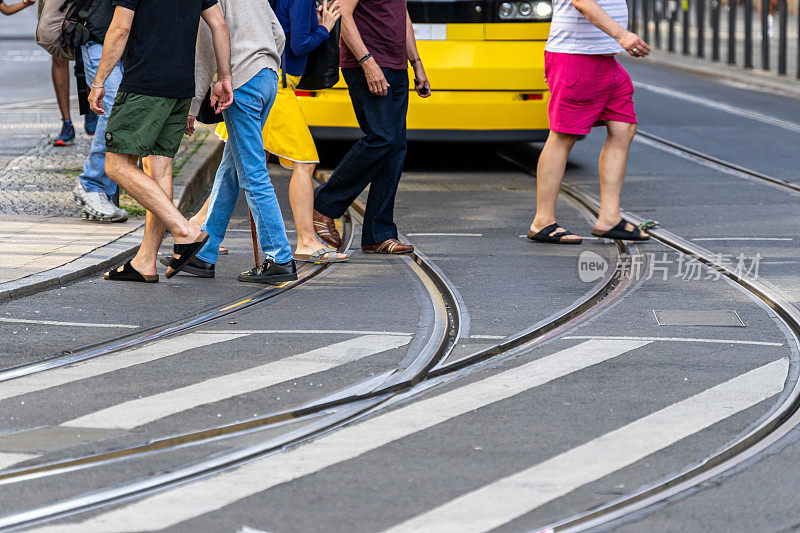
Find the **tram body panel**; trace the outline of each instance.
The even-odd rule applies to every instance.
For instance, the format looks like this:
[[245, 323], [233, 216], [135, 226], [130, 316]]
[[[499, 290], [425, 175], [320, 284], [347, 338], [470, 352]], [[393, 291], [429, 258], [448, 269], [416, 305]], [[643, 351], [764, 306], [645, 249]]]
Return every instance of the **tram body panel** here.
[[[424, 19], [437, 21], [414, 23], [419, 51], [433, 90], [430, 98], [422, 99], [413, 94], [413, 70], [409, 68], [409, 109], [407, 123], [410, 140], [471, 141], [486, 142], [541, 141], [547, 138], [549, 124], [547, 114], [549, 95], [544, 74], [544, 48], [549, 31], [550, 22], [473, 22], [468, 19], [486, 17], [478, 11], [456, 14], [455, 18], [468, 20], [442, 24], [436, 19], [451, 15], [433, 12], [447, 8], [448, 2], [415, 2]], [[297, 95], [305, 117], [315, 138], [322, 140], [339, 139], [354, 139], [361, 136], [344, 81], [342, 77], [333, 89], [313, 93], [301, 92]]]

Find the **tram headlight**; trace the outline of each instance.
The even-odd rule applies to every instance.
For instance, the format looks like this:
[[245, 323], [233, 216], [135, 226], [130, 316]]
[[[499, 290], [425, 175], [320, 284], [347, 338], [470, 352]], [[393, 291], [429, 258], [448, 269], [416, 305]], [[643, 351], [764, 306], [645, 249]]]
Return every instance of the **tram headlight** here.
[[504, 2], [500, 4], [498, 12], [501, 19], [512, 19], [516, 12], [516, 8], [514, 3]]
[[551, 0], [523, 0], [521, 1], [504, 1], [497, 4], [497, 15], [500, 22], [544, 21], [550, 20], [553, 12]]

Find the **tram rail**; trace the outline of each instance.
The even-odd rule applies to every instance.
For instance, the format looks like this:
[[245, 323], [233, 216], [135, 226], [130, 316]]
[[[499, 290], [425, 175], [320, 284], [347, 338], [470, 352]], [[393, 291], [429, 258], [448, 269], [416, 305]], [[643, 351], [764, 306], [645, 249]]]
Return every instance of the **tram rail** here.
[[[336, 430], [343, 426], [363, 419], [401, 401], [409, 400], [430, 390], [502, 361], [550, 341], [600, 313], [636, 288], [636, 280], [629, 266], [634, 262], [621, 260], [624, 255], [639, 254], [637, 246], [618, 243], [617, 263], [593, 289], [568, 308], [488, 348], [454, 361], [448, 361], [460, 335], [460, 311], [457, 298], [449, 282], [434, 264], [420, 253], [413, 254], [412, 260], [429, 279], [429, 291], [437, 290], [441, 299], [438, 314], [444, 327], [434, 327], [436, 333], [411, 364], [403, 371], [387, 377], [368, 392], [359, 391], [354, 394], [338, 393], [292, 411], [276, 413], [242, 423], [208, 429], [155, 441], [145, 445], [81, 458], [0, 473], [0, 485], [45, 476], [59, 474], [152, 453], [165, 452], [188, 446], [276, 427], [289, 421], [309, 420], [307, 424], [289, 433], [156, 476], [39, 507], [0, 517], [0, 530], [13, 530], [133, 498], [237, 467], [247, 462], [300, 445]], [[356, 203], [353, 210], [363, 214], [363, 206]]]
[[[783, 400], [755, 428], [710, 456], [678, 473], [592, 510], [570, 516], [535, 529], [537, 533], [585, 531], [629, 518], [636, 513], [696, 487], [760, 454], [800, 425], [800, 384], [797, 373], [798, 359], [793, 351], [789, 378], [785, 387]], [[796, 347], [800, 349], [800, 311], [780, 293], [760, 280], [744, 275], [725, 263], [714, 253], [664, 229], [654, 228], [646, 231], [656, 240], [677, 252], [689, 255], [725, 277], [766, 304], [791, 333]], [[562, 192], [595, 213], [599, 210], [599, 199], [566, 182], [562, 187]], [[501, 157], [535, 177], [535, 170], [518, 156], [502, 152]], [[680, 146], [687, 153], [734, 169], [734, 165]], [[623, 211], [623, 218], [634, 225], [642, 224], [645, 219], [631, 212]], [[794, 190], [794, 185], [772, 178], [764, 182]], [[751, 171], [750, 177], [760, 180], [759, 174]]]

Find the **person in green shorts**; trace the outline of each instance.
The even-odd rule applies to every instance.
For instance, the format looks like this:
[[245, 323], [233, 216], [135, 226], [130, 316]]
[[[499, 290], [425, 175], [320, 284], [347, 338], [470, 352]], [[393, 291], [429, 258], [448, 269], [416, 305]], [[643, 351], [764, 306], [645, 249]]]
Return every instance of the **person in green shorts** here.
[[[156, 258], [166, 226], [175, 238], [174, 255], [165, 276], [173, 277], [202, 247], [209, 237], [197, 225], [183, 217], [172, 202], [172, 163], [186, 128], [189, 109], [195, 91], [194, 76], [196, 38], [201, 17], [212, 31], [218, 78], [212, 92], [212, 104], [221, 112], [233, 103], [229, 31], [216, 0], [112, 0], [116, 10], [107, 33], [102, 56], [89, 98], [91, 108], [100, 115], [105, 115], [102, 104], [105, 92], [104, 83], [119, 60], [123, 59], [124, 73], [106, 129], [106, 174], [148, 210], [143, 241], [136, 255], [124, 265], [105, 274], [105, 279], [157, 283]], [[138, 157], [148, 157], [151, 177], [137, 167]]]

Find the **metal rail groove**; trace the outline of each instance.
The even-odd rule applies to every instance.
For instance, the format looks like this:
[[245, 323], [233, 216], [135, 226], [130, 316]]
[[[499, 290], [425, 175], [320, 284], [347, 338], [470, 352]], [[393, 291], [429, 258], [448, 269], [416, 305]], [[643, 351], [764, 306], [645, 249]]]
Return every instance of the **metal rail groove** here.
[[[633, 272], [626, 268], [632, 261], [622, 261], [618, 253], [617, 264], [590, 292], [567, 309], [548, 318], [529, 329], [512, 336], [497, 345], [450, 363], [445, 363], [460, 335], [459, 306], [448, 281], [437, 268], [419, 252], [412, 255], [414, 263], [429, 277], [440, 294], [442, 305], [437, 312], [446, 314], [446, 327], [435, 328], [439, 336], [437, 348], [433, 349], [430, 340], [423, 352], [410, 366], [369, 393], [346, 396], [330, 401], [314, 404], [289, 412], [279, 413], [246, 422], [157, 441], [148, 445], [103, 455], [12, 472], [0, 477], [0, 482], [5, 483], [53, 473], [60, 473], [108, 462], [234, 436], [306, 417], [311, 417], [309, 424], [292, 432], [237, 451], [228, 453], [154, 477], [100, 491], [0, 518], [0, 529], [12, 530], [106, 505], [124, 501], [236, 467], [252, 460], [302, 444], [375, 413], [397, 403], [422, 394], [434, 387], [441, 385], [531, 349], [535, 346], [547, 342], [595, 316], [620, 299], [636, 285]], [[622, 243], [617, 243], [622, 256], [639, 251]], [[356, 203], [353, 210], [363, 213], [363, 207]], [[321, 419], [312, 418], [327, 413], [333, 413]]]
[[646, 144], [655, 143], [660, 148], [665, 148], [676, 155], [683, 156], [710, 167], [737, 177], [774, 186], [784, 190], [789, 190], [796, 193], [800, 193], [800, 185], [792, 182], [773, 177], [715, 157], [697, 150], [692, 149], [659, 136], [644, 131], [638, 130], [637, 135], [647, 141], [640, 141]]
[[[0, 383], [26, 376], [59, 368], [91, 359], [138, 347], [184, 333], [272, 299], [312, 279], [328, 268], [331, 264], [314, 264], [300, 272], [298, 280], [267, 288], [260, 289], [249, 295], [224, 304], [209, 311], [204, 311], [184, 318], [158, 325], [139, 331], [85, 346], [33, 362], [0, 370]], [[351, 217], [349, 213], [344, 217], [345, 239], [341, 250], [346, 250], [352, 242], [353, 236]]]
[[[533, 530], [540, 532], [577, 532], [607, 525], [698, 486], [759, 454], [800, 425], [800, 382], [796, 379], [786, 385], [787, 394], [783, 402], [764, 420], [754, 429], [701, 462], [681, 472], [587, 512], [578, 514]], [[800, 349], [800, 311], [780, 293], [764, 283], [752, 277], [744, 276], [721, 260], [718, 255], [666, 230], [656, 228], [647, 231], [653, 238], [672, 249], [688, 255], [724, 276], [765, 303], [793, 335], [796, 347]], [[599, 210], [598, 199], [569, 184], [563, 184], [562, 191], [591, 210]], [[622, 211], [623, 218], [636, 226], [646, 220], [630, 212]], [[529, 172], [534, 171], [525, 163], [509, 155], [507, 159]], [[797, 364], [796, 355], [791, 362]], [[771, 178], [770, 183], [780, 182]]]

